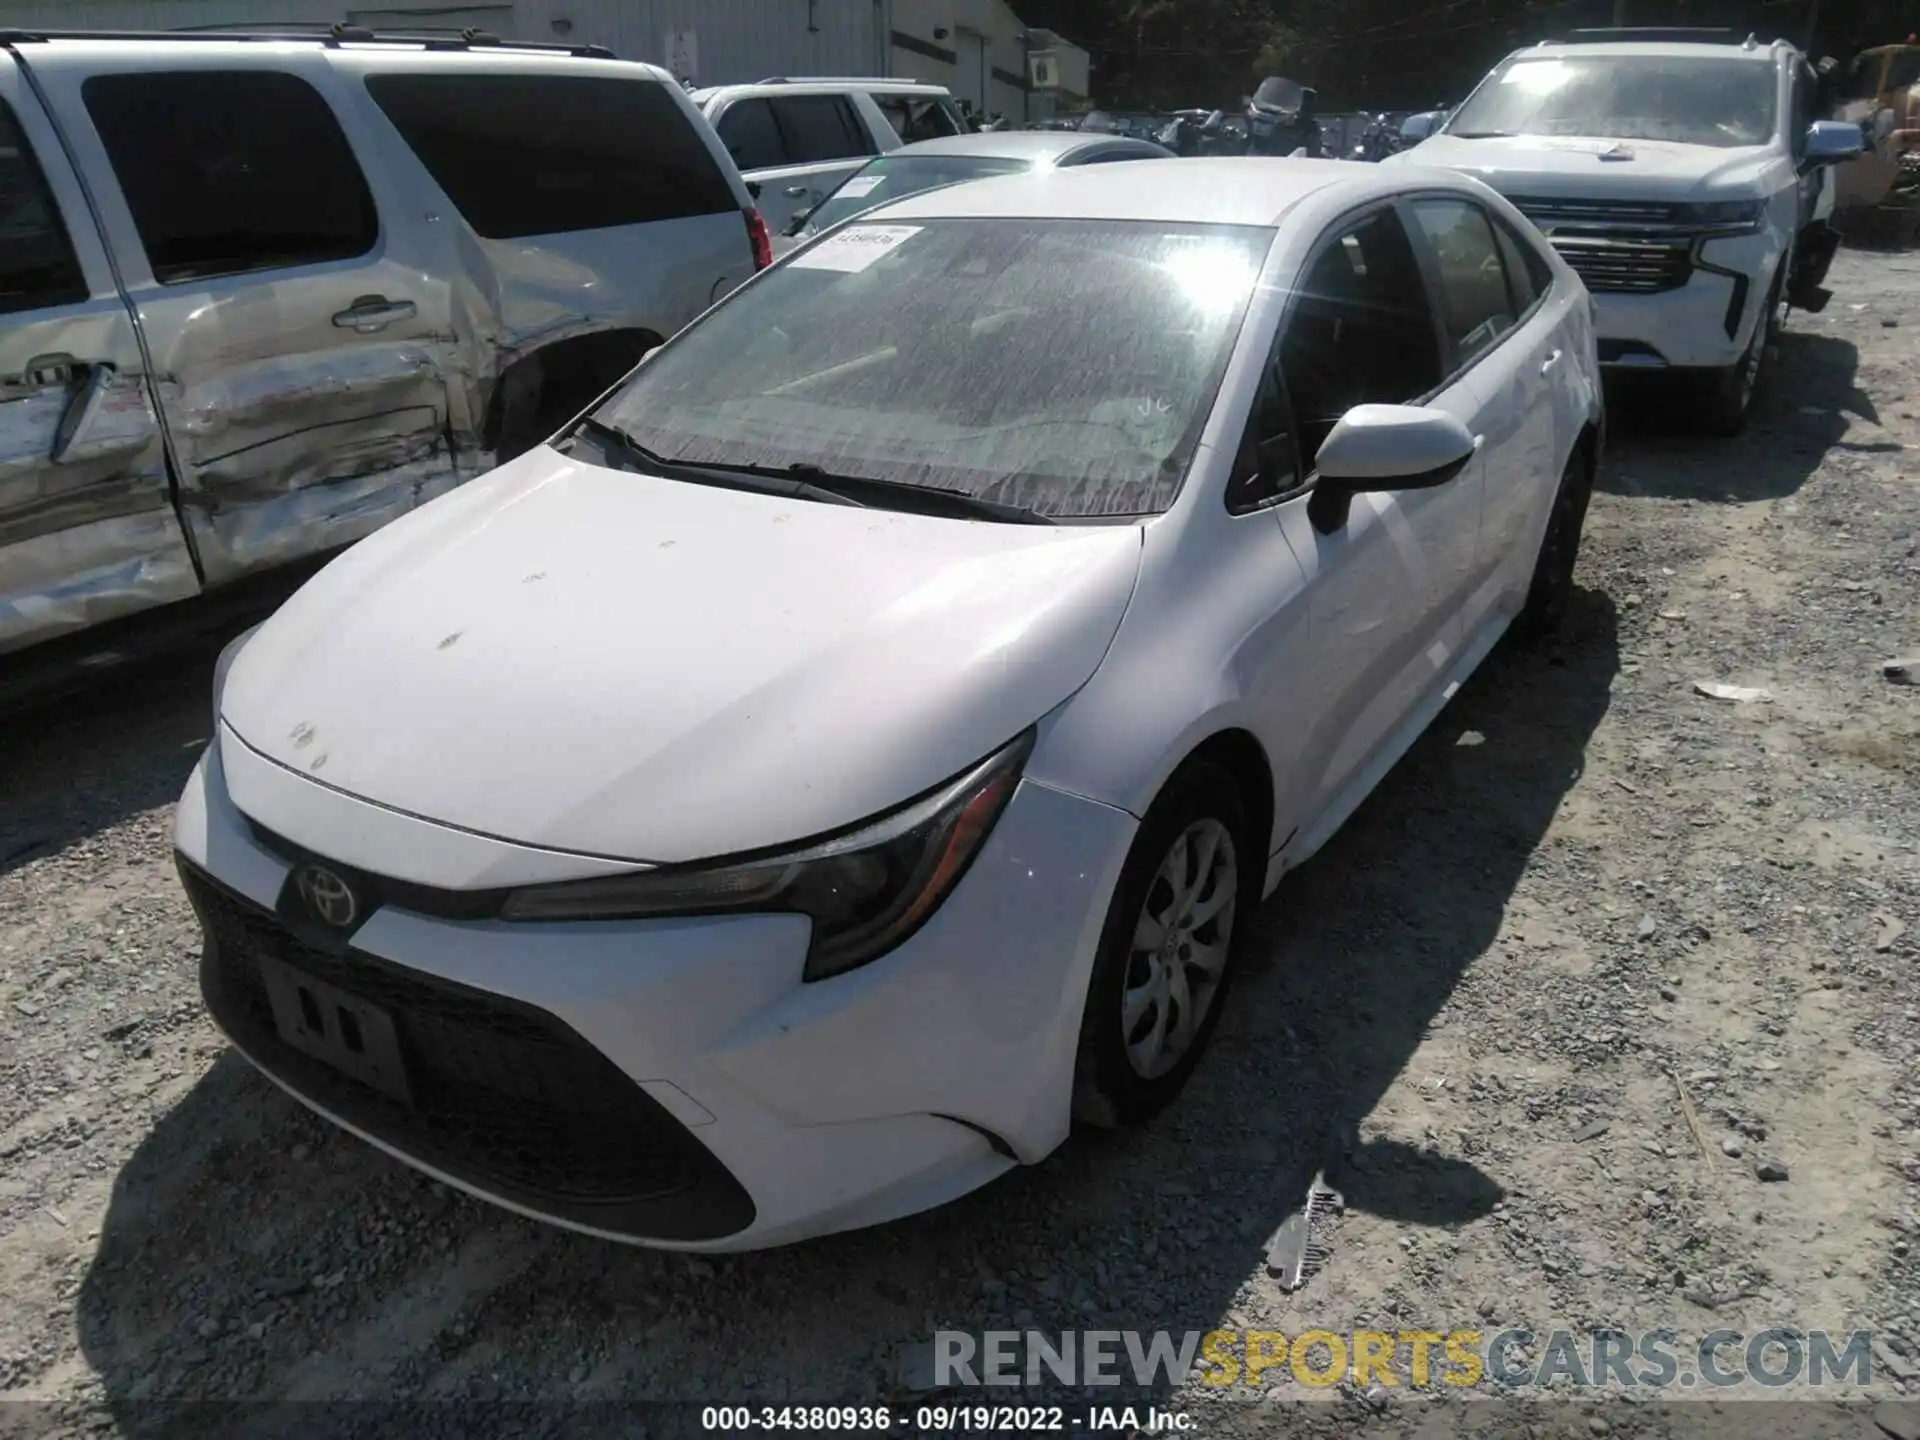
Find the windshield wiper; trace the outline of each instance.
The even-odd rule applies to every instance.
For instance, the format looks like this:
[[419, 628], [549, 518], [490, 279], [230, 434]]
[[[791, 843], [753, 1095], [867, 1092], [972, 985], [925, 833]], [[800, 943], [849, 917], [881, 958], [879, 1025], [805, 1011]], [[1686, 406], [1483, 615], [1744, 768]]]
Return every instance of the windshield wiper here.
[[815, 485], [841, 493], [866, 489], [888, 498], [922, 501], [921, 505], [902, 505], [882, 507], [921, 511], [925, 513], [965, 518], [980, 518], [1012, 523], [1053, 525], [1056, 521], [1040, 512], [1011, 504], [987, 500], [962, 490], [859, 475], [847, 475], [826, 471], [816, 465], [803, 463], [787, 466], [782, 473], [798, 476]]
[[847, 505], [893, 509], [936, 515], [996, 520], [1001, 522], [1051, 525], [1057, 522], [1038, 511], [978, 497], [964, 491], [868, 476], [836, 473], [807, 462], [778, 466], [762, 464], [681, 460], [664, 456], [641, 445], [620, 428], [590, 416], [582, 420], [580, 428], [592, 434], [601, 445], [615, 447], [633, 462], [672, 477], [725, 485], [732, 478], [770, 483], [740, 487]]
[[863, 501], [811, 482], [811, 477], [797, 472], [801, 467], [779, 470], [769, 467], [686, 460], [665, 456], [639, 443], [623, 429], [587, 415], [577, 429], [591, 435], [604, 451], [611, 451], [631, 467], [656, 472], [668, 478], [846, 506], [863, 507]]

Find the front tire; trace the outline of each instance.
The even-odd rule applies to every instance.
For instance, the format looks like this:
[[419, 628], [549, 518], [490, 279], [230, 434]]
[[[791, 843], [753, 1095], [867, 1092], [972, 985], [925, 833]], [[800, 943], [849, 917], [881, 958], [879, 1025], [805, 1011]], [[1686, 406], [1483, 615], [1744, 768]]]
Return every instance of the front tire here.
[[1731, 438], [1745, 431], [1762, 377], [1769, 347], [1778, 339], [1781, 291], [1785, 272], [1784, 263], [1769, 288], [1765, 308], [1756, 321], [1753, 335], [1745, 352], [1734, 365], [1715, 372], [1710, 381], [1701, 423], [1708, 433], [1723, 438]]
[[1201, 761], [1178, 771], [1149, 809], [1123, 867], [1106, 921], [1083, 1012], [1074, 1086], [1074, 1112], [1082, 1121], [1109, 1128], [1139, 1123], [1159, 1112], [1177, 1096], [1197, 1064], [1218, 1021], [1246, 918], [1258, 903], [1265, 858], [1250, 833], [1237, 784], [1225, 771]]

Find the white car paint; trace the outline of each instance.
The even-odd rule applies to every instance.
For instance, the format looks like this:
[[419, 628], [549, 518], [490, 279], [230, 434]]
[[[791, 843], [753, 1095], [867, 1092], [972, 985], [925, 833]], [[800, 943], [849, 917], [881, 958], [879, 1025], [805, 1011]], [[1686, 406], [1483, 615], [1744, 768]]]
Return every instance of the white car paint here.
[[[1353, 217], [1413, 193], [1465, 198], [1519, 229], [1517, 211], [1458, 174], [1335, 162], [1238, 159], [1115, 165], [993, 179], [916, 195], [866, 217], [885, 225], [995, 216], [1263, 226], [1273, 235], [1182, 489], [1163, 514], [1130, 522], [1031, 526], [836, 507], [598, 469], [545, 447], [365, 540], [222, 657], [215, 684], [219, 729], [178, 806], [175, 841], [197, 898], [296, 915], [300, 854], [387, 886], [408, 881], [448, 899], [504, 888], [645, 872], [646, 864], [780, 849], [908, 801], [1031, 725], [1036, 735], [1016, 788], [969, 869], [921, 928], [879, 958], [828, 980], [803, 981], [810, 921], [792, 913], [566, 922], [444, 917], [397, 898], [372, 910], [343, 953], [356, 965], [451, 982], [564, 1025], [672, 1118], [752, 1197], [749, 1223], [694, 1238], [636, 1230], [527, 1200], [332, 1108], [255, 1042], [251, 1057], [301, 1100], [418, 1167], [510, 1208], [619, 1240], [698, 1250], [748, 1249], [877, 1222], [940, 1203], [1054, 1149], [1067, 1135], [1082, 1005], [1115, 885], [1143, 815], [1181, 762], [1212, 737], [1251, 737], [1274, 795], [1263, 890], [1325, 841], [1471, 673], [1521, 607], [1562, 470], [1602, 413], [1588, 303], [1576, 276], [1544, 250], [1551, 285], [1504, 340], [1425, 399], [1423, 453], [1470, 436], [1468, 466], [1445, 485], [1359, 494], [1331, 534], [1311, 521], [1312, 488], [1235, 515], [1224, 503], [1234, 456], [1303, 266]], [[753, 302], [757, 280], [709, 314]], [[320, 954], [289, 927], [291, 957]]]
[[[1540, 45], [1510, 55], [1431, 137], [1382, 163], [1455, 167], [1515, 199], [1556, 245], [1562, 246], [1595, 293], [1604, 363], [1623, 368], [1678, 368], [1723, 372], [1741, 362], [1788, 271], [1799, 234], [1832, 210], [1829, 167], [1805, 160], [1813, 78], [1802, 54], [1782, 41], [1769, 46], [1650, 40]], [[1777, 106], [1774, 132], [1764, 143], [1726, 148], [1604, 135], [1462, 136], [1474, 98], [1500, 84], [1513, 65], [1592, 56], [1632, 60], [1738, 61], [1772, 73]], [[1690, 256], [1684, 284], [1643, 294], [1610, 279], [1585, 240], [1614, 246], [1677, 246]], [[1759, 217], [1739, 234], [1709, 224], [1667, 220], [1634, 207], [1744, 202], [1759, 206]]]

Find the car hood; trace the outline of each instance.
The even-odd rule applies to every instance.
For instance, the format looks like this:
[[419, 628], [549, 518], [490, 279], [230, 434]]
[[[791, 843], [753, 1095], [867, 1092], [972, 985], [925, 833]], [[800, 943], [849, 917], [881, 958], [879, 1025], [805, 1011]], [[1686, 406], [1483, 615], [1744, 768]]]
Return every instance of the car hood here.
[[377, 532], [328, 566], [270, 618], [232, 661], [219, 701], [224, 724], [246, 746], [322, 784], [412, 815], [543, 848], [654, 862], [683, 861], [784, 844], [856, 823], [931, 788], [997, 748], [1078, 690], [1101, 662], [1133, 590], [1142, 544], [1139, 525], [1037, 526], [932, 518], [759, 495], [597, 468], [542, 447]]
[[1528, 196], [1669, 200], [1740, 198], [1743, 191], [1760, 196], [1763, 173], [1774, 157], [1765, 147], [1720, 148], [1663, 142], [1529, 136], [1464, 139], [1443, 133], [1391, 158], [1401, 163], [1437, 166], [1467, 172], [1505, 194]]

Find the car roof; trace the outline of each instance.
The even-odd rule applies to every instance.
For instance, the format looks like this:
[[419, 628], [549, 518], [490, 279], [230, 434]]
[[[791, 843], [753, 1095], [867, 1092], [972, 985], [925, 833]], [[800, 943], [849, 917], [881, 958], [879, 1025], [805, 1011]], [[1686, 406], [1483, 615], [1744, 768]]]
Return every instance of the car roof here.
[[677, 82], [660, 66], [588, 52], [584, 46], [568, 50], [549, 45], [517, 45], [510, 41], [473, 47], [419, 35], [380, 35], [376, 40], [331, 40], [325, 35], [267, 32], [251, 37], [236, 33], [157, 32], [151, 36], [125, 32], [35, 31], [36, 38], [23, 53], [30, 62], [41, 57], [72, 58], [80, 62], [132, 56], [144, 59], [157, 56], [184, 63], [229, 60], [239, 49], [250, 55], [291, 56], [320, 52], [340, 68], [401, 70], [446, 69], [467, 73], [548, 70], [566, 74], [600, 74], [677, 86]]
[[931, 98], [951, 98], [946, 87], [922, 81], [846, 78], [828, 78], [798, 78], [729, 84], [700, 88], [691, 92], [695, 103], [703, 106], [714, 100], [752, 95], [803, 93], [807, 94], [860, 92], [879, 95], [900, 94]]
[[1757, 63], [1774, 63], [1778, 53], [1777, 46], [1693, 41], [1642, 41], [1571, 42], [1547, 42], [1515, 52], [1509, 59], [1548, 59], [1584, 56], [1635, 58], [1675, 58], [1748, 60]]
[[[953, 155], [1038, 161], [1058, 158], [1089, 146], [1109, 147], [1117, 142], [1129, 148], [1148, 142], [1131, 141], [1129, 137], [1078, 132], [1000, 131], [941, 137], [913, 143], [890, 152], [887, 158], [917, 155]], [[1144, 151], [1140, 158], [1151, 158]]]
[[1472, 182], [1457, 172], [1414, 165], [1386, 168], [1362, 162], [1260, 157], [1210, 157], [1119, 162], [988, 178], [907, 196], [866, 213], [864, 220], [955, 217], [1046, 217], [1275, 226], [1285, 213], [1309, 197], [1337, 187], [1350, 193], [1354, 202], [1424, 188], [1475, 190]]

